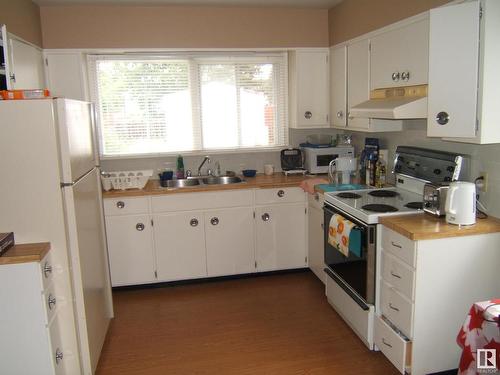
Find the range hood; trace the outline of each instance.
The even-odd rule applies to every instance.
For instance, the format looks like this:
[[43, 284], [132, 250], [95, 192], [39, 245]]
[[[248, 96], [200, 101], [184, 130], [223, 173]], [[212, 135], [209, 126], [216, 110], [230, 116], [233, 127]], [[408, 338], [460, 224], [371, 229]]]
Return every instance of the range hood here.
[[427, 85], [422, 85], [418, 86], [413, 86], [373, 90], [370, 94], [370, 100], [358, 104], [350, 108], [349, 113], [350, 117], [399, 120], [400, 119], [420, 119], [427, 118]]

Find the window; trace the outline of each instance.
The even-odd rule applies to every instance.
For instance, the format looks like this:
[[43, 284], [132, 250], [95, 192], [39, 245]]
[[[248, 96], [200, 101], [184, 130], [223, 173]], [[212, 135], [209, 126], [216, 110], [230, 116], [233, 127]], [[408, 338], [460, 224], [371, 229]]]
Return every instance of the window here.
[[89, 56], [89, 64], [92, 98], [96, 105], [97, 123], [100, 141], [100, 150], [102, 157], [137, 156], [209, 150], [248, 150], [278, 148], [288, 144], [287, 120], [286, 65], [286, 54], [251, 54], [227, 55], [202, 53], [188, 56], [147, 57], [143, 56]]

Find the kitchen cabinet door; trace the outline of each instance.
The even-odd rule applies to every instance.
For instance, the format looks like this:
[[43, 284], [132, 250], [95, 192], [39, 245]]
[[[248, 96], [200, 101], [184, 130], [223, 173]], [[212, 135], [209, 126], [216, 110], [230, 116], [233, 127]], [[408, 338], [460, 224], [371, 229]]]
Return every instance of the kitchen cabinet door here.
[[42, 51], [39, 49], [23, 41], [19, 40], [14, 37], [9, 38], [10, 47], [9, 51], [11, 55], [11, 62], [10, 71], [15, 75], [11, 82], [12, 84], [12, 89], [42, 89], [46, 87], [45, 83], [44, 70]]
[[[370, 54], [369, 49], [370, 41], [365, 39], [351, 44], [347, 46], [348, 60], [347, 70], [348, 94], [348, 109], [365, 101], [369, 100], [370, 86]], [[348, 115], [347, 126], [348, 128], [365, 130], [369, 128], [370, 120], [365, 118], [354, 118]]]
[[153, 220], [154, 224], [153, 228], [158, 281], [166, 281], [198, 278], [207, 276], [207, 269], [205, 245], [205, 236], [203, 212], [185, 212], [153, 215]]
[[345, 128], [347, 124], [347, 75], [347, 47], [345, 46], [330, 49], [330, 95], [331, 101], [330, 105], [331, 121], [333, 127], [340, 128]]
[[[325, 266], [324, 259], [324, 237], [323, 228], [324, 218], [323, 211], [315, 205], [310, 203], [308, 207], [308, 263], [309, 267], [324, 284], [326, 283], [326, 275], [324, 271]], [[310, 195], [310, 202], [314, 198]]]
[[329, 127], [329, 74], [328, 49], [300, 50], [290, 52], [289, 66], [290, 80], [290, 109], [291, 113], [290, 120], [290, 127], [295, 128], [324, 128]]
[[266, 271], [307, 267], [306, 234], [306, 223], [305, 204], [289, 204], [265, 206], [256, 207], [256, 253], [257, 271]]
[[128, 215], [126, 216], [110, 216], [106, 217], [106, 228], [110, 268], [111, 274], [112, 286], [118, 286], [148, 283], [155, 282], [153, 248], [151, 224], [151, 220], [149, 215]]
[[253, 218], [253, 210], [250, 206], [241, 208], [234, 208], [206, 211], [204, 217], [205, 222], [207, 265], [207, 270], [208, 276], [218, 276], [249, 273], [255, 271], [254, 221]]
[[371, 80], [371, 89], [427, 84], [428, 80], [429, 32], [429, 19], [425, 18], [399, 28], [378, 35], [371, 39]]
[[46, 71], [47, 85], [53, 96], [85, 101], [90, 99], [87, 94], [86, 79], [86, 62], [81, 53], [65, 53], [45, 52], [46, 66]]

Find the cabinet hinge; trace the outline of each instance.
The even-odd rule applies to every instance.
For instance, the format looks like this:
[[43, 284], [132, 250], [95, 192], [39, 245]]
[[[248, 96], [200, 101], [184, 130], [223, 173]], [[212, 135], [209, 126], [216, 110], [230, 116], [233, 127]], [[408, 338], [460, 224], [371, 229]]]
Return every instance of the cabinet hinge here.
[[328, 65], [329, 61], [329, 57], [327, 54], [326, 58], [326, 62]]
[[14, 73], [11, 73], [10, 75], [10, 79], [12, 82], [16, 82], [16, 77]]
[[255, 264], [254, 262], [255, 265], [255, 268], [257, 268], [257, 262], [255, 260]]
[[326, 121], [328, 124], [329, 120], [329, 115], [326, 115]]
[[307, 214], [307, 208], [305, 208], [305, 214]]
[[49, 59], [45, 58], [45, 65], [48, 66], [48, 60]]
[[306, 255], [305, 260], [306, 265], [307, 264], [308, 258]]
[[155, 269], [154, 273], [156, 280], [158, 277], [157, 272]]
[[154, 222], [152, 218], [151, 221], [151, 226], [154, 226]]
[[479, 119], [476, 119], [476, 124], [475, 133], [477, 134], [479, 130]]
[[483, 16], [484, 12], [482, 6], [480, 6], [479, 13], [480, 20]]
[[371, 40], [368, 45], [369, 50], [371, 53]]
[[254, 220], [256, 217], [256, 213], [254, 210], [253, 215]]

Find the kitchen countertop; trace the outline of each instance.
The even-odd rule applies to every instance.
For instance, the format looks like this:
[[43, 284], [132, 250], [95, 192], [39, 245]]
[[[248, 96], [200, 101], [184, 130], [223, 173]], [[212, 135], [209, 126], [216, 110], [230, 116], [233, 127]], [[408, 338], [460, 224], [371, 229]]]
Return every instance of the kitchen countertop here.
[[476, 224], [471, 226], [459, 226], [446, 223], [445, 218], [438, 218], [425, 213], [420, 214], [399, 216], [388, 216], [379, 218], [379, 223], [391, 229], [412, 240], [428, 240], [444, 238], [485, 234], [496, 233], [500, 232], [500, 219], [491, 216], [485, 219], [477, 219]]
[[0, 258], [0, 265], [14, 264], [23, 263], [35, 262], [39, 262], [43, 259], [50, 249], [50, 243], [33, 243], [31, 244], [19, 244], [15, 245], [5, 252]]
[[250, 178], [246, 177], [242, 177], [246, 182], [240, 183], [224, 185], [205, 185], [190, 187], [169, 189], [161, 187], [158, 180], [149, 180], [144, 189], [115, 190], [103, 191], [103, 198], [110, 198], [127, 197], [151, 195], [158, 195], [184, 193], [228, 190], [241, 189], [268, 188], [298, 187], [300, 183], [307, 179], [316, 178], [315, 176], [310, 176], [296, 175], [286, 176], [282, 173], [276, 173], [270, 176], [259, 174], [255, 177]]

